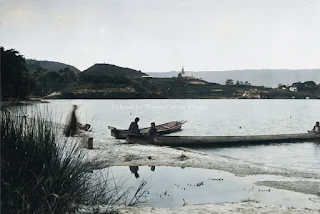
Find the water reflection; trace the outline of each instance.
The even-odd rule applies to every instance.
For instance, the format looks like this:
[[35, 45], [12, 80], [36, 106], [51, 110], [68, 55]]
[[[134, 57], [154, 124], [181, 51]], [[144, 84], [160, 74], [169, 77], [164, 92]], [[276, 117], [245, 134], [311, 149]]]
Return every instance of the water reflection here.
[[138, 173], [139, 167], [137, 166], [129, 166], [129, 168], [132, 174], [133, 173], [135, 176], [135, 178], [139, 178], [139, 174]]
[[[256, 200], [266, 204], [313, 208], [319, 206], [319, 202], [314, 202], [309, 199], [315, 200], [319, 198], [315, 195], [306, 195], [302, 193], [271, 188], [266, 186], [256, 186], [254, 182], [267, 180], [276, 181], [300, 181], [300, 179], [295, 179], [278, 176], [270, 176], [266, 175], [256, 176], [238, 177], [230, 173], [219, 171], [206, 169], [188, 168], [157, 166], [157, 172], [155, 172], [155, 166], [130, 166], [128, 171], [128, 166], [109, 167], [115, 177], [123, 177], [126, 181], [126, 186], [131, 186], [137, 183], [137, 181], [144, 181], [148, 182], [146, 199], [151, 206], [162, 207], [169, 207], [182, 206], [184, 201], [189, 204], [209, 203], [236, 202], [249, 199]], [[316, 180], [312, 179], [310, 181], [314, 182]], [[139, 177], [135, 177], [138, 173]]]
[[[139, 167], [137, 166], [129, 166], [129, 168], [131, 172], [131, 173], [135, 175], [135, 179], [136, 177], [137, 179], [141, 176], [138, 174]], [[150, 166], [150, 168], [152, 172], [155, 171], [155, 166]]]

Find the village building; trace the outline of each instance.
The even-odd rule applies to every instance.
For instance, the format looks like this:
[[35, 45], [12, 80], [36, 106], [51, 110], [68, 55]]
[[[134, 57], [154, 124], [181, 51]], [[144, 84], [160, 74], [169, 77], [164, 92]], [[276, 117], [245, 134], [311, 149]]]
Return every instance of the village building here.
[[251, 89], [249, 90], [244, 92], [242, 96], [243, 98], [252, 99], [261, 99], [261, 95], [260, 95], [258, 90], [256, 89]]
[[178, 74], [178, 78], [187, 79], [195, 79], [195, 77], [194, 76], [190, 74], [186, 74], [184, 70], [184, 67], [182, 67], [182, 69], [180, 73]]
[[289, 91], [293, 92], [297, 92], [298, 91], [297, 87], [291, 86], [290, 88], [289, 86]]

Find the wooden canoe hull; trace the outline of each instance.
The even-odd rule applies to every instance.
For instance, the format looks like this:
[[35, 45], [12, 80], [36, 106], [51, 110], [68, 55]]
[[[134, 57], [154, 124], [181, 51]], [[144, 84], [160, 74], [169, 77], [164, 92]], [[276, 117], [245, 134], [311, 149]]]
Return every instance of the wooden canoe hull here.
[[[249, 145], [255, 144], [255, 145], [267, 143], [276, 143], [301, 142], [320, 141], [320, 134], [314, 133], [303, 133], [301, 134], [292, 134], [270, 135], [262, 135], [240, 136], [156, 136], [154, 141], [156, 145], [169, 146], [199, 147], [212, 146], [225, 146], [244, 145], [248, 144]], [[146, 136], [131, 136], [130, 139], [131, 143], [151, 144], [151, 143]]]
[[[158, 125], [156, 127], [158, 136], [159, 135], [161, 135], [173, 133], [181, 130], [182, 125], [187, 121], [172, 121], [167, 123]], [[122, 129], [118, 129], [114, 127], [110, 126], [107, 127], [111, 130], [111, 136], [112, 136], [118, 139], [127, 139], [128, 134], [128, 130]], [[140, 129], [140, 133], [144, 134], [148, 134], [147, 133], [150, 127], [146, 127], [148, 128], [144, 128]]]

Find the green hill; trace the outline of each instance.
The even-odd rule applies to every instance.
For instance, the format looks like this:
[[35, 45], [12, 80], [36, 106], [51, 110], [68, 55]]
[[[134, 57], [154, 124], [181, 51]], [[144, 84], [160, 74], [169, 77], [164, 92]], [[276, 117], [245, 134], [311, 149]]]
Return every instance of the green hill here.
[[69, 68], [77, 74], [80, 73], [80, 70], [73, 66], [66, 64], [58, 62], [50, 61], [42, 61], [31, 59], [26, 59], [26, 67], [31, 71], [35, 71], [40, 68], [44, 69], [48, 71], [58, 71], [65, 68]]
[[135, 78], [139, 78], [143, 76], [148, 76], [148, 75], [140, 71], [129, 68], [125, 68], [114, 65], [108, 64], [96, 64], [83, 71], [82, 74], [96, 76], [103, 76], [120, 77]]

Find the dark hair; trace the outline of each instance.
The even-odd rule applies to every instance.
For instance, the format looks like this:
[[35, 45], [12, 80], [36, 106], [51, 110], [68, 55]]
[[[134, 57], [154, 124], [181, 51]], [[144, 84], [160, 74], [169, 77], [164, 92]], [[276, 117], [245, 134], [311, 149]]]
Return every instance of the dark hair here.
[[135, 119], [135, 122], [138, 122], [140, 120], [137, 116]]
[[155, 125], [154, 121], [153, 123], [152, 121], [151, 125]]

